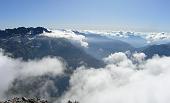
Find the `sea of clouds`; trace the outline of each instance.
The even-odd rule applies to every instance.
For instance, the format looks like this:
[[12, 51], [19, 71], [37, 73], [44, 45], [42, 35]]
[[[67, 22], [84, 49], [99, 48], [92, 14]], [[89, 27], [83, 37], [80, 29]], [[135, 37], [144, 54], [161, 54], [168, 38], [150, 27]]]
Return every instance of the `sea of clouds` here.
[[80, 31], [81, 33], [90, 34], [96, 34], [109, 37], [114, 37], [112, 38], [116, 37], [123, 38], [128, 38], [132, 36], [138, 37], [142, 37], [141, 38], [146, 40], [148, 44], [149, 43], [158, 42], [164, 40], [162, 41], [170, 40], [170, 33], [166, 32], [129, 32], [123, 31], [125, 32], [119, 31], [103, 31], [87, 30], [84, 30]]
[[170, 100], [170, 93], [169, 89], [170, 85], [170, 79], [169, 81], [170, 75], [170, 66], [169, 61], [170, 63], [170, 57], [162, 57], [156, 56], [151, 59], [147, 60], [143, 59], [146, 57], [143, 53], [136, 53], [131, 56], [130, 60], [125, 53], [119, 53], [111, 54], [110, 56], [104, 59], [106, 63], [108, 63], [106, 67], [97, 69], [81, 67], [76, 70], [71, 77], [70, 82], [70, 87], [69, 91], [66, 92], [61, 99], [61, 102], [64, 103], [68, 100], [77, 100], [81, 102], [79, 103], [168, 103]]
[[[170, 99], [170, 93], [169, 89], [170, 85], [170, 57], [163, 57], [155, 56], [151, 59], [145, 60], [146, 55], [143, 53], [134, 53], [134, 54], [118, 52], [110, 55], [102, 60], [107, 64], [104, 68], [89, 68], [82, 66], [78, 68], [71, 74], [69, 82], [70, 84], [69, 88], [63, 94], [60, 98], [56, 99], [55, 103], [65, 103], [69, 100], [76, 100], [82, 103], [169, 103]], [[0, 54], [0, 98], [4, 98], [4, 93], [8, 88], [14, 79], [18, 77], [22, 78], [35, 76], [39, 76], [47, 74], [54, 75], [63, 75], [66, 68], [64, 63], [58, 58], [46, 57], [40, 60], [35, 60], [23, 61], [20, 59], [14, 59], [7, 56], [1, 51]], [[50, 80], [44, 87], [52, 86], [48, 84], [54, 84]], [[46, 91], [46, 87], [40, 90]]]

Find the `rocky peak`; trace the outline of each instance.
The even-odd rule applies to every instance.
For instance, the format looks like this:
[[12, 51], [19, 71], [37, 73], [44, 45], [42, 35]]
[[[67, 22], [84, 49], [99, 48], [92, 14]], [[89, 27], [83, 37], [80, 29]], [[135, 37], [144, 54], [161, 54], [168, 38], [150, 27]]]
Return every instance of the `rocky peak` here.
[[27, 35], [32, 35], [43, 34], [41, 33], [45, 32], [49, 33], [52, 32], [43, 27], [37, 27], [35, 28], [31, 27], [27, 28], [23, 27], [20, 27], [11, 29], [0, 30], [0, 37], [15, 36], [22, 35], [20, 36]]

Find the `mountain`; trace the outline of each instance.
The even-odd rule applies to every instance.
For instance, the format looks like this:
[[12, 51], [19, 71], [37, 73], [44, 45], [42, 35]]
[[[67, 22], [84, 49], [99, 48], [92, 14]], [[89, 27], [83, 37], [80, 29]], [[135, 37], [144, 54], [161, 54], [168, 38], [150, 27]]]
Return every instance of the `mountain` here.
[[46, 29], [42, 27], [32, 28], [33, 27], [29, 28], [20, 27], [20, 28], [9, 29], [3, 30], [0, 31], [0, 48], [2, 48], [5, 52], [6, 54], [10, 54], [11, 57], [16, 58], [21, 58], [26, 61], [30, 59], [40, 59], [46, 56], [54, 56], [63, 58], [66, 62], [70, 68], [74, 68], [74, 69], [82, 64], [82, 63], [88, 66], [93, 67], [97, 67], [104, 66], [104, 63], [101, 61], [96, 59], [88, 54], [81, 48], [74, 45], [69, 41], [63, 38], [54, 38], [38, 35], [44, 32], [46, 32], [50, 33], [52, 31], [49, 31]]
[[76, 68], [82, 65], [84, 66], [97, 68], [104, 67], [105, 63], [101, 60], [105, 57], [115, 52], [121, 52], [130, 51], [135, 52], [133, 51], [144, 52], [150, 59], [153, 55], [157, 54], [161, 56], [165, 55], [166, 56], [170, 56], [170, 44], [152, 45], [147, 46], [140, 48], [135, 48], [128, 43], [124, 41], [119, 40], [96, 34], [87, 34], [81, 33], [77, 31], [72, 31], [77, 35], [81, 35], [85, 36], [86, 42], [88, 43], [88, 47], [83, 47], [76, 43], [68, 39], [64, 38], [58, 38], [41, 35], [43, 33], [53, 33], [47, 29], [42, 27], [32, 28], [19, 27], [19, 28], [0, 30], [0, 46], [4, 51], [5, 54], [13, 58], [21, 58], [23, 61], [27, 61], [37, 59], [41, 59], [48, 56], [62, 58], [63, 61], [67, 63], [67, 69], [63, 75], [55, 75], [47, 74], [39, 76], [35, 76], [23, 77], [18, 76], [14, 78], [5, 94], [7, 97], [20, 96], [31, 97], [29, 98], [36, 97], [46, 98], [50, 99], [50, 102], [55, 101], [59, 97], [60, 97], [68, 90], [70, 86], [69, 81], [71, 80], [70, 77]]
[[127, 43], [120, 40], [115, 40], [117, 39], [110, 38], [106, 36], [104, 36], [97, 34], [89, 33], [87, 34], [76, 31], [73, 31], [77, 34], [80, 34], [85, 36], [87, 39], [87, 41], [89, 45], [87, 49], [86, 48], [87, 53], [90, 53], [88, 54], [95, 56], [93, 57], [101, 59], [111, 54], [112, 53], [119, 52], [134, 51], [135, 49], [134, 47]]
[[69, 76], [72, 71], [78, 67], [82, 65], [84, 65], [88, 67], [92, 67], [97, 68], [105, 66], [104, 62], [95, 58], [87, 53], [85, 52], [83, 48], [75, 45], [70, 41], [64, 38], [55, 38], [39, 35], [45, 32], [50, 33], [52, 32], [42, 27], [32, 28], [19, 27], [19, 28], [0, 30], [0, 48], [2, 48], [3, 49], [5, 54], [13, 58], [20, 58], [24, 61], [32, 60], [36, 59], [40, 59], [47, 56], [54, 57], [62, 58], [62, 59], [66, 64], [67, 62], [67, 70], [65, 71], [65, 75], [59, 76], [51, 76], [50, 74], [41, 76], [29, 77], [21, 78], [17, 77], [12, 83], [11, 85], [6, 92], [6, 96], [12, 97], [18, 95], [29, 97], [43, 97], [41, 98], [49, 97], [53, 102], [53, 96], [55, 99], [63, 94], [67, 89], [69, 85], [70, 76]]
[[1, 38], [5, 38], [13, 36], [27, 36], [25, 35], [30, 36], [32, 36], [43, 33], [44, 32], [48, 32], [48, 33], [52, 32], [43, 27], [38, 27], [34, 28], [32, 27], [27, 28], [23, 27], [19, 27], [19, 28], [10, 29], [0, 30], [0, 36]]
[[156, 54], [160, 56], [170, 56], [170, 43], [166, 44], [154, 45], [152, 45], [142, 48], [144, 49], [139, 50], [147, 55], [147, 58], [151, 58], [152, 57]]

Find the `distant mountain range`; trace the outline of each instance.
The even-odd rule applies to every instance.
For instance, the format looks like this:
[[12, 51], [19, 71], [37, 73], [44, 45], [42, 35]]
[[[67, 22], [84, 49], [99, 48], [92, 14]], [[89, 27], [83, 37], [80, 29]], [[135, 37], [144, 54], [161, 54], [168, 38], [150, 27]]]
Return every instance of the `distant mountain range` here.
[[[164, 45], [164, 43], [158, 44], [147, 44], [143, 42], [145, 42], [147, 41], [141, 38], [137, 35], [138, 36], [130, 35], [131, 34], [127, 35], [130, 36], [127, 38], [119, 39], [120, 37], [116, 39], [111, 37], [99, 34], [91, 33], [83, 33], [76, 31], [74, 31], [75, 33], [83, 35], [87, 37], [87, 40], [89, 44], [88, 53], [89, 53], [94, 56], [101, 59], [102, 58], [107, 56], [111, 54], [111, 53], [118, 52], [124, 52], [128, 51], [135, 52], [142, 52], [146, 54], [147, 56], [147, 58], [151, 58], [155, 55], [164, 56], [170, 56], [170, 41], [168, 42], [166, 41]], [[139, 44], [141, 45], [143, 43], [144, 47], [134, 47], [130, 44]]]
[[129, 51], [127, 50], [134, 51], [135, 49], [135, 48], [129, 44], [123, 41], [110, 38], [106, 37], [107, 36], [103, 36], [96, 34], [87, 34], [81, 33], [77, 31], [73, 31], [77, 34], [84, 35], [87, 39], [87, 43], [88, 41], [89, 47], [86, 49], [85, 49], [87, 52], [88, 53], [91, 55], [92, 55], [97, 58], [101, 59], [111, 54], [111, 53], [118, 52], [124, 52]]
[[150, 58], [154, 55], [157, 54], [161, 56], [165, 55], [166, 56], [170, 56], [170, 45], [169, 43], [165, 44], [155, 45], [148, 45], [144, 47], [138, 48], [136, 48], [124, 41], [118, 40], [104, 36], [103, 36], [96, 34], [88, 34], [82, 33], [78, 31], [72, 31], [76, 34], [85, 36], [89, 45], [88, 48], [83, 48], [72, 43], [64, 38], [55, 38], [39, 35], [45, 32], [45, 33], [49, 33], [53, 32], [43, 27], [37, 27], [35, 28], [31, 27], [27, 28], [23, 27], [19, 27], [19, 28], [0, 30], [0, 48], [2, 48], [5, 52], [7, 54], [12, 57], [17, 58], [21, 58], [24, 60], [39, 58], [39, 59], [44, 57], [47, 56], [55, 56], [63, 58], [68, 64], [69, 67], [74, 68], [75, 68], [81, 65], [81, 63], [91, 67], [99, 67], [104, 66], [104, 64], [101, 59], [115, 52], [124, 52], [129, 50], [130, 51], [135, 52], [133, 51], [143, 52], [148, 56], [146, 57]]
[[49, 31], [46, 29], [42, 27], [32, 28], [33, 27], [29, 28], [20, 27], [20, 28], [11, 29], [7, 29], [3, 31], [1, 29], [0, 34], [0, 48], [1, 48], [8, 54], [12, 54], [9, 56], [16, 58], [21, 58], [24, 60], [34, 59], [39, 58], [39, 59], [44, 57], [47, 56], [54, 56], [63, 58], [68, 64], [69, 67], [74, 68], [75, 68], [81, 65], [81, 63], [88, 66], [95, 67], [104, 66], [104, 63], [100, 60], [98, 60], [86, 53], [82, 48], [78, 47], [77, 47], [67, 40], [63, 38], [52, 38], [44, 36], [42, 36], [38, 35], [44, 33], [42, 32], [46, 32], [50, 33], [52, 31]]
[[144, 48], [142, 49], [144, 50], [139, 51], [145, 53], [147, 56], [147, 58], [150, 58], [154, 56], [154, 55], [165, 56], [170, 56], [170, 43], [167, 44], [153, 45], [148, 46]]

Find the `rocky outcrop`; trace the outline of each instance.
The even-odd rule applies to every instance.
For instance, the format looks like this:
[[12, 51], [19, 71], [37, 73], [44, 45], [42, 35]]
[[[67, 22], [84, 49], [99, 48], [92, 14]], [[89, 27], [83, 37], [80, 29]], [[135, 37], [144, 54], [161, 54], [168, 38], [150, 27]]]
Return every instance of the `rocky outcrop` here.
[[0, 103], [48, 103], [48, 101], [46, 100], [42, 100], [38, 98], [28, 98], [24, 97], [18, 98], [20, 97], [15, 97], [15, 98], [5, 101], [0, 101]]
[[[28, 98], [24, 97], [18, 98], [20, 97], [15, 97], [15, 98], [5, 101], [0, 101], [0, 103], [50, 103], [46, 100], [44, 100], [37, 98]], [[70, 100], [66, 103], [80, 103], [77, 101], [70, 101]]]

